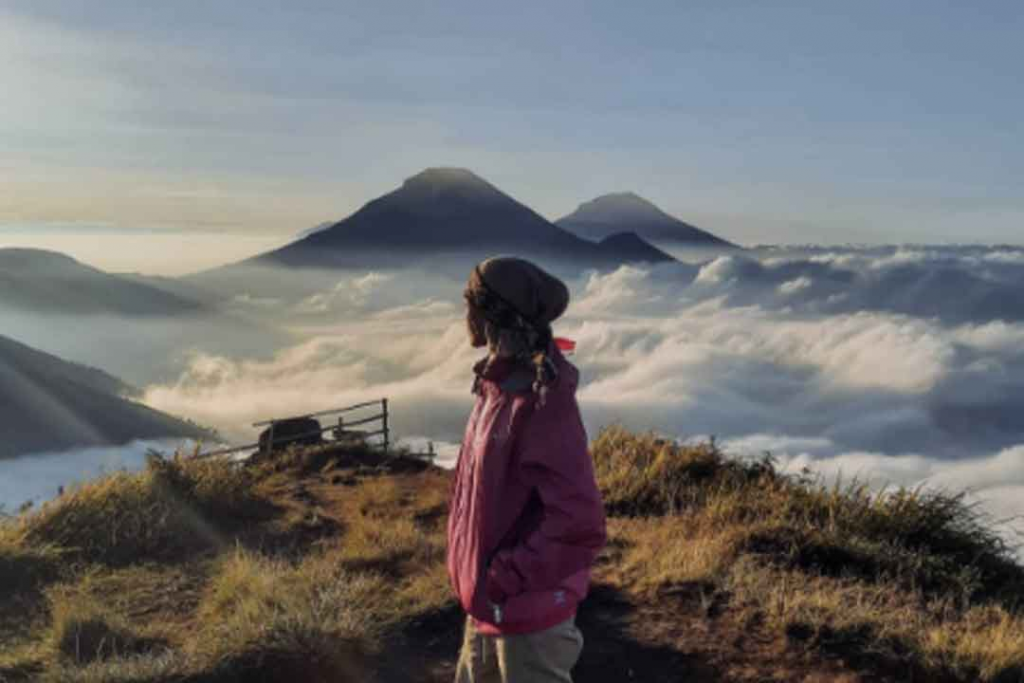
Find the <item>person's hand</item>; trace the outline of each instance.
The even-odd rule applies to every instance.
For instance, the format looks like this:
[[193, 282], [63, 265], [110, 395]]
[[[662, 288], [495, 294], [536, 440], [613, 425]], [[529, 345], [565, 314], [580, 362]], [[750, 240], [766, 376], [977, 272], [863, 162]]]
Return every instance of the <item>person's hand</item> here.
[[495, 566], [492, 564], [488, 570], [485, 588], [488, 601], [495, 606], [503, 605], [508, 598], [508, 593], [505, 588], [501, 585], [500, 579], [498, 578]]
[[521, 578], [512, 564], [511, 550], [503, 550], [495, 555], [488, 566], [485, 589], [488, 600], [495, 605], [502, 605], [511, 597], [518, 595], [523, 592], [524, 588]]

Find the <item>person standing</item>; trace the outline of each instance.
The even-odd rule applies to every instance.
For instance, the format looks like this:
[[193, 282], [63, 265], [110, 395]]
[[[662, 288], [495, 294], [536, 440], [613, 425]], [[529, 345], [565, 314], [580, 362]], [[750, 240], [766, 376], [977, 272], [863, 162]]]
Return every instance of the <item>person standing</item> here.
[[564, 358], [550, 326], [568, 308], [569, 292], [565, 284], [533, 263], [519, 258], [499, 257], [484, 261], [472, 270], [465, 292], [468, 332], [473, 348], [486, 348], [489, 354], [474, 366], [476, 401], [469, 417], [455, 473], [448, 524], [448, 572], [454, 592], [467, 614], [463, 643], [455, 678], [456, 683], [529, 683], [572, 682], [571, 671], [582, 651], [583, 637], [575, 623], [576, 608], [588, 592], [591, 567], [606, 541], [605, 514], [576, 397], [578, 370]]

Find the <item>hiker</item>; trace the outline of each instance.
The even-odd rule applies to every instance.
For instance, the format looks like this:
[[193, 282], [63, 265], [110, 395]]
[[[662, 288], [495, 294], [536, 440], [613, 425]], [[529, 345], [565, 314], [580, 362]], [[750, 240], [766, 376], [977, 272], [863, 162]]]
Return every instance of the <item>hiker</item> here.
[[448, 525], [448, 570], [453, 589], [467, 614], [463, 644], [456, 672], [456, 683], [524, 683], [571, 682], [571, 671], [582, 651], [583, 637], [575, 624], [576, 605], [587, 595], [591, 566], [606, 540], [604, 508], [595, 478], [586, 435], [575, 396], [579, 371], [563, 357], [550, 326], [567, 308], [570, 293], [564, 283], [526, 260], [502, 257], [485, 260], [472, 271], [465, 293], [469, 337], [474, 348], [486, 347], [489, 355], [474, 366], [476, 402], [469, 418], [457, 464]]

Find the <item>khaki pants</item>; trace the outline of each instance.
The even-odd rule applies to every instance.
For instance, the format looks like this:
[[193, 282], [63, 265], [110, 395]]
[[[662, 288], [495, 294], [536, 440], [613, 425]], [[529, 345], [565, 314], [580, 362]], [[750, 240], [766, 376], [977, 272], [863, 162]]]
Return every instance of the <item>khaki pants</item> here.
[[485, 636], [476, 632], [471, 619], [467, 618], [463, 644], [456, 672], [455, 683], [572, 683], [571, 670], [576, 663], [583, 647], [583, 636], [576, 627], [573, 618], [544, 631], [520, 635], [496, 636]]

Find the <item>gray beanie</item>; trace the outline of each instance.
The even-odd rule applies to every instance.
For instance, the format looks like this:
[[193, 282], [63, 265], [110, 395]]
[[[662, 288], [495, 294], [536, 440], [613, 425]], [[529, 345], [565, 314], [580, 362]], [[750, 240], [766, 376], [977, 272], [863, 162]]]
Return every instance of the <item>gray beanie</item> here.
[[483, 261], [471, 273], [467, 287], [467, 299], [474, 301], [485, 314], [500, 306], [486, 305], [488, 296], [493, 297], [527, 322], [541, 328], [547, 327], [564, 313], [568, 306], [570, 297], [568, 288], [562, 281], [529, 261], [513, 257], [495, 257]]
[[[534, 368], [533, 392], [537, 394], [539, 407], [544, 405], [548, 388], [558, 377], [558, 370], [550, 351], [552, 340], [551, 323], [566, 311], [570, 297], [568, 287], [560, 280], [529, 261], [512, 257], [496, 257], [485, 260], [475, 267], [469, 278], [465, 292], [466, 302], [493, 325], [520, 335], [524, 342], [524, 348], [518, 359]], [[489, 357], [477, 365], [481, 368], [489, 367], [494, 358]], [[479, 392], [479, 371], [473, 392]]]

